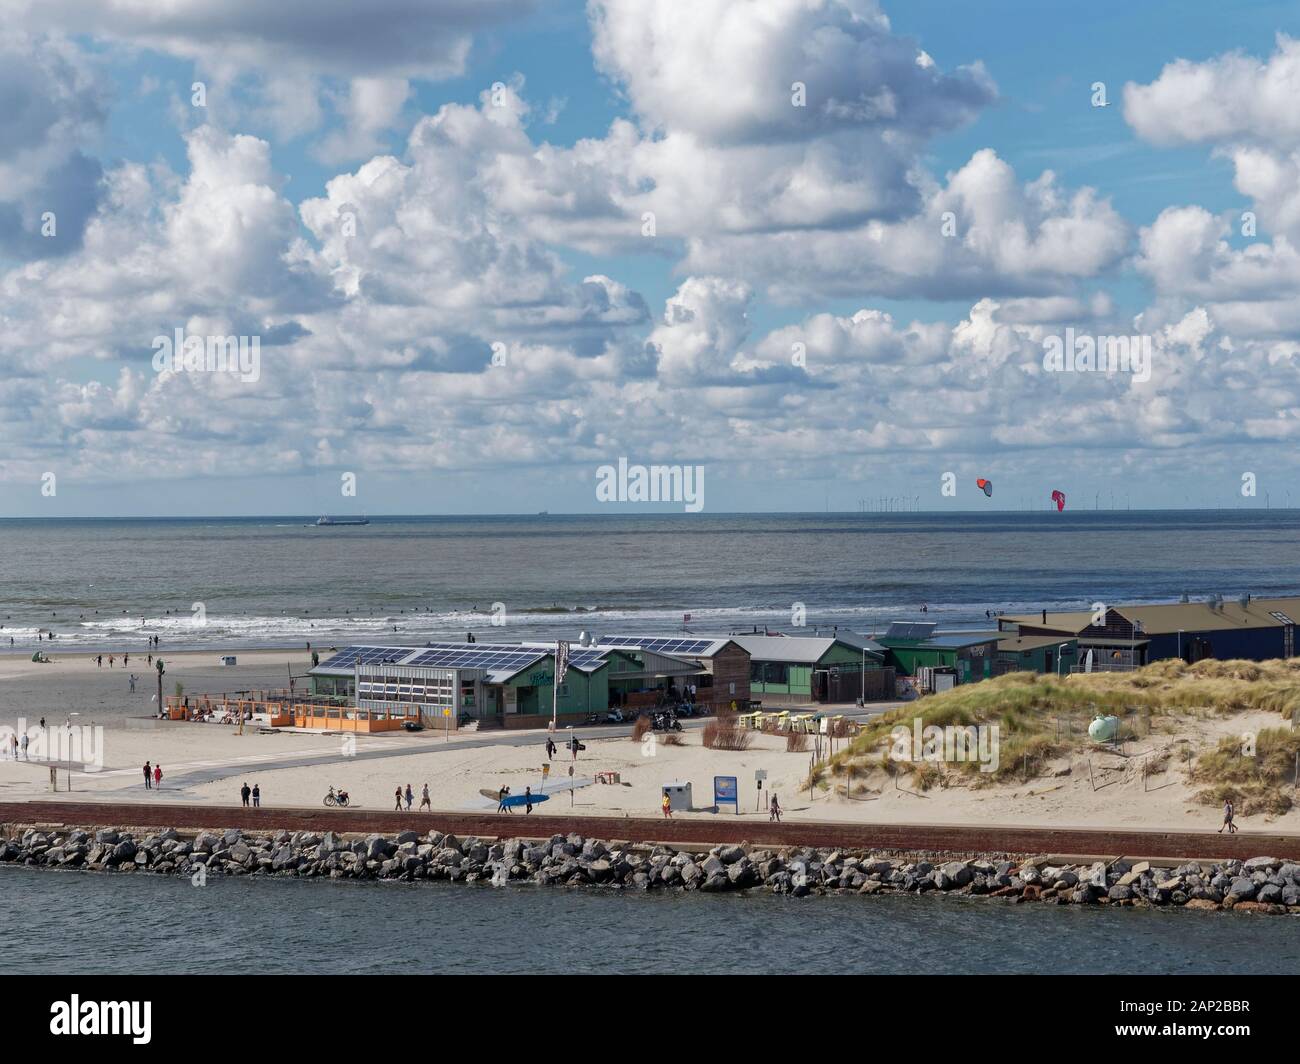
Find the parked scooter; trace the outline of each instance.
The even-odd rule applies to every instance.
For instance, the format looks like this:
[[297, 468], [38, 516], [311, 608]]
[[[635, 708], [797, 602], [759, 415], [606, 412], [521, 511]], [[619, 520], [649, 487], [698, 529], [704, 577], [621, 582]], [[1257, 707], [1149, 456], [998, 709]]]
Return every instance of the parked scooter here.
[[584, 723], [588, 725], [611, 724], [619, 724], [624, 723], [628, 720], [618, 708], [608, 710], [605, 714], [594, 713], [587, 716]]

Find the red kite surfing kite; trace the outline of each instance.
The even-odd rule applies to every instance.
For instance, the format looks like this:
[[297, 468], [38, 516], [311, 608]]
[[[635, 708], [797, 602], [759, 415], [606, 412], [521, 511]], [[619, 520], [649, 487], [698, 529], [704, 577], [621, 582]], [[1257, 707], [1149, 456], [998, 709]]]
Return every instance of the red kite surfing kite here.
[[979, 478], [977, 481], [977, 485], [987, 497], [991, 497], [992, 493], [992, 485], [991, 481], [984, 478]]
[[1051, 498], [1056, 505], [1058, 512], [1064, 511], [1065, 503], [1065, 494], [1059, 490], [1053, 490], [1051, 494]]

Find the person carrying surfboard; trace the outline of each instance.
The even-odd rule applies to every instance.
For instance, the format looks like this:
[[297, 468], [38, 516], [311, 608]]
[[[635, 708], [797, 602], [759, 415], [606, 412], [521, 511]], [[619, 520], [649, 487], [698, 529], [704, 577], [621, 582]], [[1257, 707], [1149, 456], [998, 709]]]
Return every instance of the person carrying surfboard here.
[[507, 813], [510, 811], [505, 800], [510, 795], [509, 787], [503, 786], [499, 789], [498, 796], [498, 803], [497, 813], [505, 812]]

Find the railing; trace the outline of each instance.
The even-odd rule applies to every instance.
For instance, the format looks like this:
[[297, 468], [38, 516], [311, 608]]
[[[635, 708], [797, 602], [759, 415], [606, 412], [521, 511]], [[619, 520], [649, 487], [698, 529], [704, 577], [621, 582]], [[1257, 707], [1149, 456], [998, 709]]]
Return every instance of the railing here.
[[[295, 727], [367, 732], [399, 730], [407, 720], [418, 719], [416, 712], [395, 715], [354, 708], [338, 697], [289, 694], [289, 692], [250, 691], [217, 695], [164, 695], [165, 712], [169, 719], [236, 724], [243, 720], [264, 717], [271, 727]], [[282, 697], [254, 698], [254, 694]]]

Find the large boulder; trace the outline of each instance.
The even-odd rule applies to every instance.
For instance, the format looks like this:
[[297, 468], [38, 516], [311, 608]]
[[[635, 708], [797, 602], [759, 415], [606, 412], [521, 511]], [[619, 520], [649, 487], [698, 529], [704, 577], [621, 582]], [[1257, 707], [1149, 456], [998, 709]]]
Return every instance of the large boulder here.
[[1283, 892], [1282, 888], [1276, 885], [1269, 883], [1259, 888], [1256, 895], [1256, 900], [1263, 903], [1279, 903], [1283, 901]]
[[137, 851], [136, 843], [129, 839], [124, 839], [113, 848], [108, 859], [108, 863], [115, 864], [133, 861]]
[[964, 886], [971, 882], [974, 877], [974, 872], [967, 862], [953, 862], [943, 864], [941, 872], [958, 887]]

